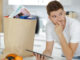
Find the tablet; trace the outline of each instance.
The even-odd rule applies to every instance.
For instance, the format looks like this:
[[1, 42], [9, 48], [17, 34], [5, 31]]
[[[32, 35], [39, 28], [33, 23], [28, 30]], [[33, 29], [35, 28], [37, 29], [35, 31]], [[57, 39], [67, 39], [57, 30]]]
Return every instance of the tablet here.
[[46, 56], [45, 57], [53, 59], [53, 57], [49, 56], [36, 52], [26, 49], [26, 51], [34, 53], [39, 54], [42, 56]]

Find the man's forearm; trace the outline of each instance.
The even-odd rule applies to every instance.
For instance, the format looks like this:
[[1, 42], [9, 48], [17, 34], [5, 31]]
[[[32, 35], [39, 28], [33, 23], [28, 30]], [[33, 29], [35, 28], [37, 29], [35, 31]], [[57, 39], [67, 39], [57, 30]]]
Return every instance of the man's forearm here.
[[52, 55], [52, 51], [50, 50], [44, 50], [43, 54], [50, 56]]
[[64, 37], [63, 33], [61, 33], [57, 36], [59, 36], [60, 41], [63, 52], [67, 59], [68, 60], [72, 60], [73, 54], [72, 50], [71, 49], [66, 41], [65, 37]]
[[50, 55], [52, 54], [54, 43], [54, 41], [49, 41], [51, 42], [47, 41], [46, 43], [46, 47], [44, 52]]

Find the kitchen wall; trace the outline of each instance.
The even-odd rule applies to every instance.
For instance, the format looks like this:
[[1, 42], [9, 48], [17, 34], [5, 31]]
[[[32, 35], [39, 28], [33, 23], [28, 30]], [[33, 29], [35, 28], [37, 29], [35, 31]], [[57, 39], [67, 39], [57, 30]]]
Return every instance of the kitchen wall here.
[[[45, 31], [45, 27], [44, 29], [46, 22], [47, 24], [48, 19], [47, 21], [47, 16], [46, 7], [44, 6], [34, 6], [36, 5], [32, 6], [28, 5], [29, 6], [25, 6], [30, 12], [32, 15], [36, 15], [39, 16], [40, 21], [39, 19], [40, 23], [40, 29], [41, 27], [40, 32], [44, 32]], [[80, 6], [79, 8], [80, 4], [80, 0], [72, 0], [71, 4], [69, 5], [65, 5], [64, 7], [66, 12], [67, 11], [73, 11], [77, 13], [77, 17], [76, 20], [77, 18], [80, 22]], [[11, 14], [17, 7], [18, 6], [8, 5], [8, 0], [3, 0], [3, 16], [6, 16]], [[34, 39], [39, 40], [42, 41], [40, 40], [45, 40], [45, 35], [41, 35], [39, 36], [35, 36], [37, 37]], [[4, 45], [3, 44], [5, 43], [2, 43], [2, 49]], [[42, 46], [45, 46], [43, 44], [45, 43], [43, 43]], [[35, 44], [37, 45], [36, 42]], [[34, 49], [36, 49], [35, 47]], [[43, 49], [42, 47], [41, 49]], [[43, 38], [42, 39], [42, 37], [43, 37]], [[2, 40], [3, 40], [3, 39], [2, 38]], [[45, 42], [46, 41], [44, 41], [44, 42]], [[42, 42], [41, 41], [41, 43], [42, 43]], [[39, 49], [40, 49], [40, 48], [39, 47]]]
[[[46, 15], [46, 11], [45, 6], [39, 6], [41, 5], [37, 6], [25, 6], [29, 9], [30, 13], [31, 11], [33, 15], [34, 14], [39, 13], [37, 15], [42, 16], [40, 17], [45, 17]], [[80, 0], [75, 1], [77, 0], [72, 0], [71, 3], [72, 4], [67, 5], [67, 1], [66, 3], [65, 1], [66, 5], [64, 6], [66, 11], [75, 11], [76, 13], [80, 13], [80, 9], [79, 11], [80, 7], [79, 8], [80, 4], [80, 2], [79, 4]], [[4, 12], [3, 10], [4, 15], [8, 15], [9, 14], [15, 9], [12, 8], [16, 6], [10, 6], [12, 5], [8, 6], [8, 0], [3, 0], [4, 6], [3, 4], [4, 9], [3, 7]], [[40, 15], [39, 11], [40, 12], [42, 12], [42, 14]], [[43, 13], [44, 13], [44, 14], [43, 15]]]
[[[40, 19], [46, 18], [47, 16], [46, 10], [45, 6], [39, 6], [41, 5], [37, 6], [33, 5], [35, 6], [29, 6], [31, 5], [27, 6], [26, 5], [27, 9], [32, 13], [30, 14], [36, 15], [40, 17]], [[79, 18], [80, 14], [80, 6], [79, 8], [80, 4], [80, 2], [79, 4], [80, 0], [72, 0], [71, 3], [72, 4], [67, 5], [67, 3], [65, 1], [66, 5], [64, 7], [66, 11], [75, 11], [77, 14], [77, 19], [79, 19], [80, 21], [80, 16]], [[3, 11], [4, 9], [3, 14], [4, 16], [7, 15], [11, 14], [15, 9], [14, 8], [18, 7], [16, 6], [8, 5], [8, 0], [3, 0], [3, 5], [4, 3], [3, 8], [4, 6]]]

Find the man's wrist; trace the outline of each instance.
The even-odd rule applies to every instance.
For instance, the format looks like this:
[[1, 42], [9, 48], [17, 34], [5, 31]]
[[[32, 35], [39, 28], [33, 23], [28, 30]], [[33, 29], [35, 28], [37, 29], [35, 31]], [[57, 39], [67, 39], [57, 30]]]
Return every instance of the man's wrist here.
[[46, 50], [42, 53], [49, 56], [51, 56], [51, 54], [52, 54], [50, 50]]
[[59, 35], [57, 36], [60, 36], [64, 33], [61, 32], [57, 34]]

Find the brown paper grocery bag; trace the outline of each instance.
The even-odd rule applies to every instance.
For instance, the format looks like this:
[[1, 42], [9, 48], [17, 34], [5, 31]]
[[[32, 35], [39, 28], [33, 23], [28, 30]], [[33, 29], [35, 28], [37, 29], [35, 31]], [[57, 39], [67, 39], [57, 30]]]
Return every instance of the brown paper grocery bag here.
[[32, 20], [22, 19], [10, 18], [6, 18], [5, 16], [4, 21], [4, 38], [5, 48], [3, 52], [3, 54], [4, 58], [7, 54], [14, 53], [20, 56], [28, 57], [34, 55], [32, 53], [25, 51], [26, 49], [33, 50], [34, 37], [36, 24], [36, 20]]

